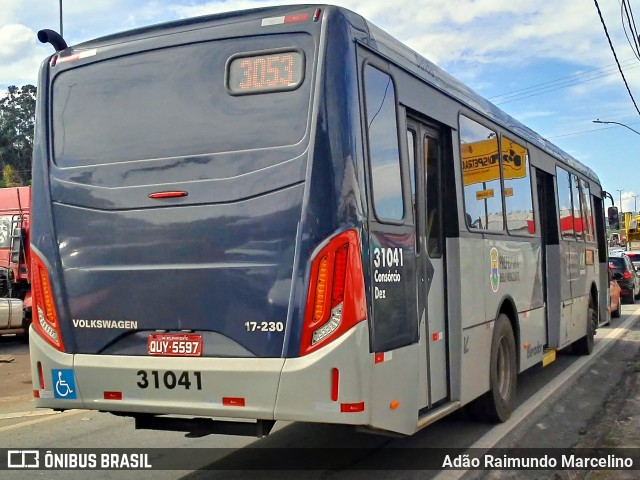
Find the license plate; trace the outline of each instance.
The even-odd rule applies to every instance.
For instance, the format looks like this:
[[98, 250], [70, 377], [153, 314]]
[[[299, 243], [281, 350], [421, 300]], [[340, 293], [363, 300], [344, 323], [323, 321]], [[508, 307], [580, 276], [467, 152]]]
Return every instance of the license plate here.
[[202, 355], [202, 335], [192, 334], [151, 334], [148, 338], [147, 350], [149, 355], [158, 356], [181, 356], [194, 357]]

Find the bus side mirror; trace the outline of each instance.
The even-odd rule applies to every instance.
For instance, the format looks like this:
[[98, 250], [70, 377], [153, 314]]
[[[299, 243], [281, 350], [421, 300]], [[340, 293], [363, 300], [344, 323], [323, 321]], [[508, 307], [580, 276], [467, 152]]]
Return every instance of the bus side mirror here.
[[613, 206], [608, 208], [607, 215], [608, 213], [608, 218], [609, 228], [613, 230], [617, 230], [620, 228], [619, 221], [619, 216], [617, 207]]

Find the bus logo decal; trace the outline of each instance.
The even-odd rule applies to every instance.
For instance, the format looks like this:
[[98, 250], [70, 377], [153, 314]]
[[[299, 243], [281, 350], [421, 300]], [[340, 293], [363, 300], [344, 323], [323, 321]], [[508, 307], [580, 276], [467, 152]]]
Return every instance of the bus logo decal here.
[[490, 250], [491, 266], [491, 272], [490, 276], [491, 284], [491, 288], [493, 292], [497, 292], [499, 288], [500, 283], [499, 264], [499, 254], [498, 249], [494, 247]]

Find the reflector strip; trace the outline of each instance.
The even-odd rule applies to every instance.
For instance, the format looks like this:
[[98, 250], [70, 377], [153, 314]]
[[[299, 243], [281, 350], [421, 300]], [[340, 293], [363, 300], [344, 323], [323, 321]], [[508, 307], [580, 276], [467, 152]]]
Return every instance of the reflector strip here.
[[308, 13], [302, 13], [300, 14], [288, 15], [284, 17], [284, 23], [286, 24], [293, 23], [304, 22], [308, 21], [309, 17]]
[[392, 353], [390, 350], [389, 352], [385, 352], [377, 353], [374, 354], [374, 364], [377, 364], [392, 360]]
[[39, 379], [39, 385], [41, 390], [45, 389], [44, 376], [42, 365], [42, 364], [39, 360], [37, 363], [37, 368]]
[[364, 402], [360, 402], [358, 403], [344, 403], [340, 405], [341, 409], [341, 413], [353, 413], [360, 412], [364, 411], [365, 407], [365, 406]]
[[317, 22], [319, 20], [321, 12], [321, 9], [317, 8], [313, 16], [313, 22]]
[[39, 390], [33, 390], [33, 397], [36, 398], [40, 398], [40, 394]]
[[88, 57], [95, 56], [97, 52], [97, 49], [92, 49], [75, 54], [63, 57], [58, 56], [57, 63], [62, 63], [74, 61]]
[[332, 384], [331, 397], [332, 401], [337, 401], [338, 399], [339, 385], [339, 371], [337, 368], [333, 368], [332, 371]]
[[184, 197], [188, 195], [188, 193], [183, 191], [166, 191], [164, 192], [156, 192], [149, 195], [149, 198], [155, 199], [162, 198], [167, 198]]
[[122, 400], [123, 397], [122, 392], [113, 392], [105, 391], [104, 394], [104, 399], [107, 400]]
[[268, 26], [273, 25], [284, 24], [285, 19], [284, 15], [280, 17], [274, 17], [262, 19], [261, 26]]
[[244, 407], [245, 405], [245, 399], [240, 397], [224, 397], [223, 396], [222, 401], [223, 406], [231, 406]]
[[266, 18], [261, 20], [261, 26], [267, 26], [285, 24], [304, 22], [308, 21], [309, 17], [309, 13], [299, 13], [301, 14], [296, 14], [284, 16]]

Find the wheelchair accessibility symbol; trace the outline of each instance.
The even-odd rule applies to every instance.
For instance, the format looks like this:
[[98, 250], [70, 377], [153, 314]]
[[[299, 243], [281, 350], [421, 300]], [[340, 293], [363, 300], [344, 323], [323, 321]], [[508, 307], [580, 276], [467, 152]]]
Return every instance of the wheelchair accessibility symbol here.
[[60, 399], [77, 399], [74, 375], [72, 369], [59, 369], [61, 370], [54, 369], [52, 372], [52, 382], [54, 386], [54, 397]]

